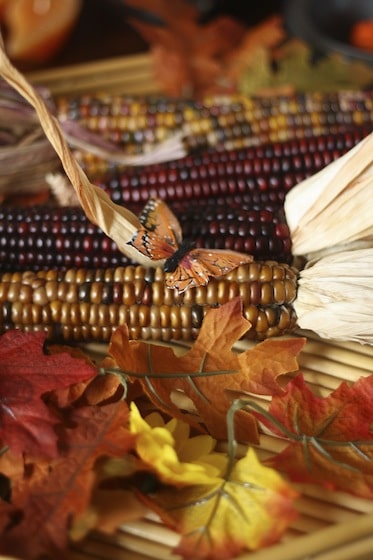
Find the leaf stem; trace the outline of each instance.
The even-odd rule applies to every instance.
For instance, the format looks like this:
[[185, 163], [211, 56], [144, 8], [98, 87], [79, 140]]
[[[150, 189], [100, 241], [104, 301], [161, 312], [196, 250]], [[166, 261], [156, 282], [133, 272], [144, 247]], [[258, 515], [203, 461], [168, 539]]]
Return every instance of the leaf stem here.
[[9, 447], [8, 445], [4, 445], [0, 450], [0, 457], [2, 457], [8, 450], [9, 452]]
[[136, 372], [124, 370], [117, 368], [102, 368], [102, 371], [109, 373], [116, 373], [120, 375], [141, 379], [147, 377], [156, 379], [173, 378], [205, 377], [214, 376], [233, 374], [238, 373], [238, 370], [215, 370], [204, 372], [197, 371], [197, 372], [153, 372], [149, 373], [145, 372]]

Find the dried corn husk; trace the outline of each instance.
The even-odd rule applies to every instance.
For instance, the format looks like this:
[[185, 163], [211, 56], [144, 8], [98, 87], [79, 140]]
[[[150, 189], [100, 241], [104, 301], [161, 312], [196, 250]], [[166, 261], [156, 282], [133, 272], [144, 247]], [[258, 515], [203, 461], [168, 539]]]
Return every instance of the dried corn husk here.
[[[55, 171], [60, 168], [60, 162], [54, 150], [45, 137], [35, 113], [22, 97], [15, 92], [5, 81], [0, 81], [0, 195], [5, 196], [36, 192], [46, 188], [45, 173]], [[50, 103], [48, 92], [44, 89], [39, 91], [46, 103]]]
[[340, 252], [328, 255], [308, 264], [300, 274], [298, 282], [297, 298], [293, 304], [298, 318], [298, 324], [301, 328], [314, 331], [322, 337], [337, 340], [348, 340], [363, 343], [373, 344], [373, 248], [368, 248]]
[[66, 174], [75, 190], [81, 205], [90, 221], [97, 225], [112, 239], [117, 243], [118, 247], [123, 253], [136, 260], [141, 264], [154, 266], [158, 263], [149, 259], [142, 255], [128, 243], [140, 226], [137, 216], [128, 210], [114, 203], [101, 188], [91, 183], [74, 158], [58, 121], [52, 114], [42, 97], [10, 62], [4, 50], [3, 43], [0, 36], [0, 71], [4, 79], [29, 102], [35, 110], [44, 132], [60, 159]]
[[373, 194], [373, 133], [372, 133], [343, 156], [331, 163], [326, 168], [300, 183], [287, 194], [285, 201], [285, 211], [292, 238], [292, 250], [294, 255], [302, 255], [309, 259], [324, 252], [355, 246], [373, 246], [373, 216], [371, 205]]
[[81, 149], [88, 153], [95, 155], [106, 161], [124, 166], [140, 166], [160, 163], [166, 161], [176, 160], [186, 156], [187, 152], [183, 142], [184, 133], [181, 131], [162, 141], [157, 144], [145, 153], [129, 155], [125, 153], [115, 144], [105, 139], [100, 135], [86, 128], [79, 123], [71, 120], [62, 120], [61, 125], [65, 137], [73, 148]]

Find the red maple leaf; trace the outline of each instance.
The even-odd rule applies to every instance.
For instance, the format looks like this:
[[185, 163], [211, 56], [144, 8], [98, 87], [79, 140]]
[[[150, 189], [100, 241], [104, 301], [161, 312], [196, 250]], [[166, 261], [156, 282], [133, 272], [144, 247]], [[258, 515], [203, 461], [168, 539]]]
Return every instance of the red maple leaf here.
[[67, 547], [69, 523], [72, 519], [85, 511], [89, 504], [93, 487], [96, 481], [94, 466], [98, 458], [107, 456], [124, 457], [133, 444], [134, 436], [125, 428], [128, 417], [128, 408], [124, 400], [104, 406], [91, 406], [74, 410], [70, 420], [76, 427], [64, 429], [61, 435], [61, 448], [65, 448], [57, 458], [50, 460], [26, 461], [24, 473], [12, 477], [12, 506], [22, 511], [22, 516], [18, 523], [13, 523], [10, 528], [2, 532], [0, 539], [0, 552], [25, 559], [38, 558], [42, 555], [49, 554], [54, 558]]
[[319, 483], [330, 488], [336, 488], [365, 497], [373, 497], [373, 433], [372, 429], [373, 417], [373, 375], [358, 380], [351, 386], [344, 382], [334, 391], [324, 398], [315, 395], [306, 384], [301, 374], [287, 384], [285, 395], [273, 397], [269, 410], [269, 415], [259, 414], [259, 419], [275, 433], [287, 439], [288, 444], [285, 449], [270, 460], [271, 466], [286, 472], [294, 481]]
[[96, 369], [85, 361], [81, 359], [76, 359], [65, 353], [53, 355], [47, 355], [43, 349], [45, 338], [44, 333], [24, 333], [17, 330], [12, 330], [0, 337], [0, 439], [15, 453], [41, 454], [43, 456], [54, 456], [57, 451], [56, 443], [57, 439], [54, 428], [57, 418], [46, 405], [41, 397], [52, 390], [66, 387], [98, 375]]

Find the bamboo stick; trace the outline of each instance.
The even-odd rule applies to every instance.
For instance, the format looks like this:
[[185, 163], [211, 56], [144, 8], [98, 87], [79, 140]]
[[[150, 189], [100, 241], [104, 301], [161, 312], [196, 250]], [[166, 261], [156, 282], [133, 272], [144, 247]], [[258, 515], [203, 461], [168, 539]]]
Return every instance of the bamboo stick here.
[[[153, 539], [154, 533], [151, 526], [149, 526], [149, 532], [147, 538], [138, 537], [126, 532], [123, 528], [115, 534], [115, 544], [120, 546], [127, 551], [128, 550], [132, 552], [140, 552], [155, 560], [176, 560], [181, 557], [170, 552], [170, 545], [169, 534], [166, 538], [166, 542], [159, 543]], [[100, 535], [97, 542], [102, 543], [107, 545], [112, 543], [113, 537], [108, 535]], [[117, 557], [105, 556], [104, 559], [116, 560]], [[173, 534], [170, 530], [169, 533], [172, 537]]]
[[316, 556], [314, 560], [371, 560], [373, 551], [373, 536], [368, 536], [355, 542], [347, 544], [343, 544], [341, 547], [337, 547], [336, 549], [329, 552], [323, 553], [323, 552]]
[[[138, 543], [138, 548], [133, 550], [127, 548], [117, 542], [117, 536], [113, 535], [109, 537], [105, 537], [101, 534], [91, 536], [86, 540], [73, 548], [66, 560], [86, 560], [90, 559], [99, 560], [148, 560], [152, 558], [155, 560], [160, 560], [161, 556], [149, 556], [146, 551], [143, 550], [143, 542]], [[76, 558], [76, 554], [84, 554], [84, 556], [79, 556]], [[170, 557], [164, 556], [165, 560], [170, 560]], [[167, 555], [167, 549], [164, 548]]]
[[[308, 340], [303, 350], [303, 353], [313, 356], [318, 356], [322, 355], [323, 357], [335, 362], [350, 366], [361, 368], [366, 370], [372, 373], [373, 367], [373, 354], [365, 353], [363, 352], [364, 348], [360, 345], [356, 350], [349, 349], [347, 345], [345, 347], [337, 346], [316, 341]], [[367, 347], [368, 349], [372, 347]]]
[[[327, 343], [332, 348], [347, 350], [360, 354], [365, 355], [373, 359], [373, 345], [363, 344], [358, 343], [351, 341], [344, 341], [328, 340]], [[319, 336], [315, 333], [311, 331], [305, 331], [300, 329], [297, 333], [301, 336], [306, 336], [308, 340], [320, 342], [325, 345], [325, 341]]]
[[[329, 556], [328, 560], [342, 560], [341, 552], [348, 546], [355, 545], [361, 543], [360, 554], [372, 555], [373, 548], [372, 547], [371, 536], [373, 524], [373, 514], [358, 517], [353, 521], [327, 527], [319, 530], [316, 538], [313, 533], [299, 537], [286, 543], [281, 543], [270, 548], [270, 555], [277, 560], [304, 560], [308, 559], [319, 560], [326, 560], [325, 553], [334, 554], [334, 556]], [[264, 549], [252, 554], [244, 554], [240, 556], [240, 560], [268, 560], [269, 549]], [[345, 558], [357, 560], [356, 556], [345, 556]]]
[[340, 491], [332, 490], [334, 491], [329, 491], [319, 485], [307, 484], [293, 483], [294, 487], [305, 496], [323, 501], [327, 501], [340, 507], [355, 511], [357, 513], [373, 513], [373, 501], [370, 499], [366, 499]]
[[333, 523], [341, 523], [349, 521], [354, 521], [356, 517], [356, 512], [351, 511], [333, 504], [328, 501], [317, 500], [313, 500], [307, 497], [302, 496], [296, 500], [296, 509], [305, 516], [313, 517], [318, 520], [327, 522], [328, 524]]
[[106, 93], [148, 94], [159, 93], [159, 87], [154, 80], [152, 62], [149, 54], [145, 53], [126, 57], [117, 57], [94, 62], [67, 66], [61, 68], [30, 72], [26, 74], [29, 81], [35, 85], [47, 86], [52, 94], [56, 95], [85, 93], [101, 91], [105, 89]]
[[166, 545], [171, 548], [176, 547], [181, 537], [176, 533], [162, 525], [160, 522], [156, 523], [152, 523], [147, 520], [143, 521], [133, 522], [124, 524], [120, 529], [121, 532], [139, 538], [147, 540], [164, 545]]
[[292, 522], [291, 527], [299, 532], [303, 536], [304, 534], [315, 533], [321, 530], [330, 525], [327, 521], [318, 519], [311, 516], [304, 515]]

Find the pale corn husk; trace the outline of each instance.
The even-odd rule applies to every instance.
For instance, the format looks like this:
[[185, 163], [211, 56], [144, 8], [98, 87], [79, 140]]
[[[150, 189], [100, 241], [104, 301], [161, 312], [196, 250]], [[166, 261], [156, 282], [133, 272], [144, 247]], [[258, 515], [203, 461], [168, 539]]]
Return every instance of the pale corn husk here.
[[0, 35], [0, 72], [3, 78], [28, 101], [35, 110], [40, 122], [43, 131], [59, 157], [66, 174], [75, 190], [81, 205], [89, 220], [98, 226], [114, 241], [122, 252], [131, 258], [146, 266], [155, 266], [161, 263], [152, 260], [142, 255], [128, 243], [140, 227], [140, 223], [137, 216], [125, 208], [114, 203], [104, 191], [97, 186], [91, 183], [75, 159], [68, 145], [58, 121], [51, 113], [42, 97], [10, 62], [4, 50], [4, 46]]
[[304, 270], [300, 274], [298, 285], [297, 298], [294, 305], [298, 318], [298, 324], [300, 328], [313, 331], [323, 338], [346, 341], [354, 341], [362, 343], [373, 344], [373, 248], [369, 248], [341, 252], [328, 255], [314, 262], [309, 262]]
[[64, 135], [71, 147], [81, 149], [102, 159], [121, 166], [130, 167], [149, 165], [176, 160], [186, 156], [187, 152], [183, 142], [184, 136], [182, 131], [176, 133], [162, 141], [144, 153], [130, 155], [125, 153], [119, 149], [117, 145], [103, 138], [101, 135], [89, 130], [78, 123], [70, 120], [64, 120], [61, 124]]
[[285, 201], [285, 211], [292, 238], [292, 250], [294, 255], [303, 255], [309, 260], [317, 254], [329, 253], [333, 248], [338, 250], [352, 243], [358, 246], [373, 246], [373, 215], [371, 206], [373, 195], [373, 133], [372, 133], [343, 156], [336, 160], [314, 175], [300, 183], [287, 194]]

